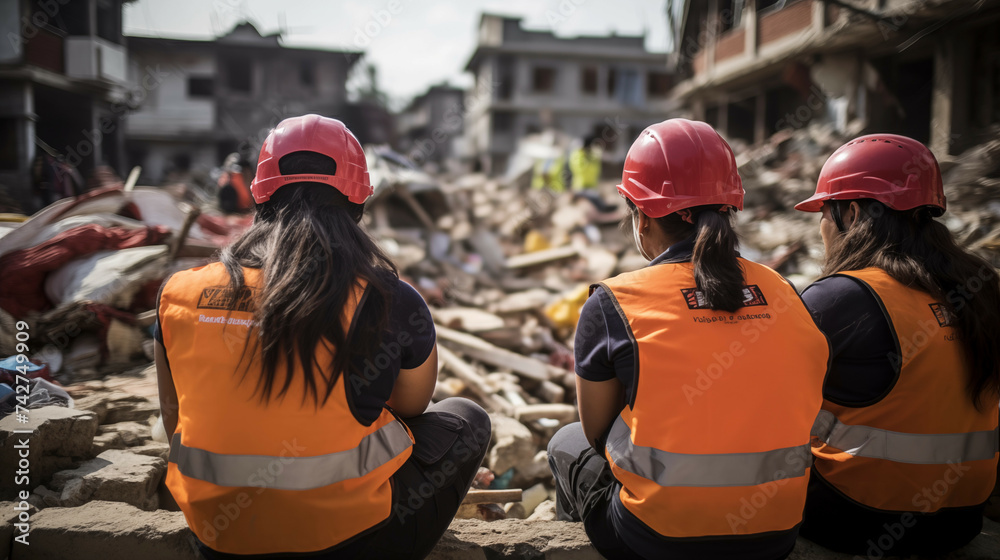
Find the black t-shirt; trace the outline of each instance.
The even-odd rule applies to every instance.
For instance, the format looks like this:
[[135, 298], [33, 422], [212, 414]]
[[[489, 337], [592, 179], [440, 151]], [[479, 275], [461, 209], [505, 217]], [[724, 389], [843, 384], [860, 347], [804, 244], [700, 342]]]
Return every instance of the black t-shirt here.
[[[354, 417], [363, 425], [371, 425], [380, 415], [390, 396], [400, 369], [413, 369], [424, 363], [432, 351], [436, 341], [436, 331], [427, 305], [414, 288], [402, 280], [397, 280], [392, 298], [388, 328], [383, 334], [378, 350], [374, 356], [355, 358], [346, 381], [347, 399]], [[154, 328], [154, 339], [163, 344], [158, 315]], [[159, 296], [157, 296], [157, 308], [159, 308]], [[364, 313], [363, 305], [359, 312]]]

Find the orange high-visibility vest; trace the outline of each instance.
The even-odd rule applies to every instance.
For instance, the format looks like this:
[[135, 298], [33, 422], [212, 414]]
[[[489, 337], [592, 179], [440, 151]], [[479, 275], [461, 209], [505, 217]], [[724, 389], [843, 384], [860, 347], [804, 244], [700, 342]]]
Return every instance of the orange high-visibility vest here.
[[[253, 393], [261, 373], [258, 355], [249, 350], [241, 363], [248, 329], [253, 328], [253, 292], [260, 284], [260, 270], [244, 268], [246, 287], [232, 313], [227, 311], [233, 295], [227, 286], [230, 277], [220, 262], [174, 274], [161, 291], [159, 314], [164, 344], [179, 402], [179, 420], [171, 444], [166, 483], [195, 535], [210, 548], [224, 553], [247, 554], [317, 551], [332, 547], [390, 518], [392, 497], [390, 478], [410, 455], [413, 441], [408, 429], [386, 409], [370, 427], [359, 424], [350, 411], [345, 390], [345, 375], [341, 375], [327, 403], [317, 408], [310, 397], [303, 403], [304, 387], [298, 364], [288, 394], [265, 405]], [[319, 344], [316, 351], [317, 375], [329, 375], [333, 356], [328, 344]], [[341, 319], [349, 326], [363, 292], [358, 286]], [[278, 386], [285, 380], [286, 368], [278, 367]]]
[[951, 316], [945, 307], [924, 292], [902, 285], [879, 268], [840, 273], [861, 281], [881, 303], [898, 348], [889, 358], [899, 377], [883, 399], [866, 407], [845, 407], [826, 400], [815, 431], [821, 443], [814, 451], [816, 473], [855, 502], [880, 510], [933, 512], [945, 507], [976, 506], [986, 501], [995, 485], [998, 456], [998, 397], [993, 395], [986, 410], [977, 411], [967, 390], [970, 372], [958, 331], [950, 324]]
[[829, 354], [828, 343], [793, 288], [777, 273], [764, 266], [741, 259], [745, 282], [745, 306], [734, 313], [709, 309], [701, 292], [696, 289], [692, 263], [660, 264], [617, 276], [602, 283], [615, 302], [637, 347], [634, 399], [613, 424], [605, 450], [615, 477], [621, 482], [620, 499], [626, 508], [657, 533], [669, 537], [694, 537], [755, 534], [793, 529], [801, 522], [811, 461], [809, 432], [820, 410]]

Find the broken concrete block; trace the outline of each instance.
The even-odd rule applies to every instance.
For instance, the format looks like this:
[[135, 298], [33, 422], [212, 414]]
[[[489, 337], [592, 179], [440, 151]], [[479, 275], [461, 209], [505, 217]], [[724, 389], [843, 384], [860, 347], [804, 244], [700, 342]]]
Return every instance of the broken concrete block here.
[[550, 521], [541, 521], [530, 523], [520, 520], [501, 520], [489, 522], [471, 520], [455, 520], [427, 558], [429, 560], [513, 559], [518, 558], [576, 560], [598, 560], [602, 558], [590, 543], [581, 523]]
[[539, 483], [523, 491], [521, 503], [526, 517], [530, 516], [540, 504], [548, 499], [548, 491], [543, 484]]
[[539, 504], [531, 515], [527, 517], [528, 521], [556, 521], [556, 503], [552, 500], [545, 500]]
[[122, 435], [116, 432], [108, 432], [96, 435], [93, 440], [92, 449], [90, 455], [94, 457], [110, 449], [124, 449], [128, 447], [125, 443]]
[[42, 485], [34, 489], [30, 495], [28, 501], [39, 510], [47, 507], [58, 506], [61, 504], [59, 492], [53, 491]]
[[75, 408], [82, 410], [89, 410], [97, 414], [99, 424], [110, 424], [128, 421], [134, 421], [144, 423], [148, 422], [150, 418], [159, 414], [159, 405], [142, 396], [134, 395], [121, 391], [111, 391], [100, 389], [75, 399]]
[[99, 389], [80, 397], [74, 397], [74, 405], [77, 410], [92, 411], [96, 416], [99, 424], [103, 424], [107, 414], [110, 398], [110, 394]]
[[23, 525], [19, 527], [15, 527], [14, 523], [27, 523], [29, 531], [33, 528], [32, 524], [34, 514], [38, 511], [35, 507], [29, 504], [25, 504], [21, 500], [10, 502], [0, 502], [0, 557], [6, 558], [11, 548], [15, 536], [23, 534]]
[[77, 560], [129, 560], [137, 558], [144, 560], [199, 560], [192, 535], [181, 512], [143, 511], [119, 502], [95, 501], [75, 508], [54, 507], [45, 509], [32, 518], [29, 547], [18, 546], [13, 549], [12, 560], [63, 560], [70, 558]]
[[103, 423], [111, 424], [123, 422], [137, 422], [145, 424], [152, 418], [159, 414], [159, 405], [143, 397], [132, 395], [128, 395], [124, 398], [116, 399], [111, 401], [109, 405], [106, 419]]
[[[28, 422], [20, 423], [16, 414], [11, 414], [0, 421], [0, 473], [15, 473], [19, 459], [17, 446], [24, 442], [29, 446], [31, 457], [28, 488], [32, 488], [45, 482], [55, 472], [72, 466], [72, 458], [84, 458], [90, 451], [97, 428], [97, 418], [94, 413], [56, 406], [28, 410]], [[16, 489], [13, 485], [3, 484], [0, 493], [0, 498], [13, 499]], [[14, 433], [21, 430], [29, 430], [30, 434]]]
[[147, 425], [132, 421], [126, 421], [113, 424], [107, 424], [99, 427], [99, 433], [102, 435], [113, 433], [117, 433], [121, 438], [125, 445], [129, 447], [139, 445], [152, 438], [151, 428]]
[[121, 450], [109, 450], [102, 453], [97, 457], [85, 462], [76, 469], [56, 473], [48, 486], [53, 490], [60, 492], [59, 506], [68, 507], [75, 507], [92, 500], [124, 502], [147, 511], [155, 510], [159, 503], [157, 488], [166, 473], [166, 462], [161, 458], [135, 454]]
[[528, 428], [519, 422], [509, 417], [495, 414], [491, 416], [492, 426], [492, 446], [487, 457], [487, 464], [494, 473], [501, 474], [512, 468], [530, 466], [537, 451], [532, 435]]
[[163, 443], [156, 441], [149, 441], [144, 444], [139, 446], [129, 448], [128, 451], [132, 453], [153, 457], [158, 457], [166, 461], [168, 459], [170, 448], [169, 444]]

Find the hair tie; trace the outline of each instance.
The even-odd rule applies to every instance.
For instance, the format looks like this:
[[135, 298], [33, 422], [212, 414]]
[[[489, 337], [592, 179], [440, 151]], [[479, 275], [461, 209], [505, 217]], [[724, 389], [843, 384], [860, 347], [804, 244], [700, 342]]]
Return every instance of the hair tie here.
[[681, 219], [686, 222], [693, 225], [694, 224], [691, 213], [689, 209], [682, 209], [677, 212]]

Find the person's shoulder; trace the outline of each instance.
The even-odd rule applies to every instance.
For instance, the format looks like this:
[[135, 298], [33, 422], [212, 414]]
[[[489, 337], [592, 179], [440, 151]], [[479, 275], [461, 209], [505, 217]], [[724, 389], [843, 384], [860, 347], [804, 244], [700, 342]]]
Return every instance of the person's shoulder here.
[[398, 277], [391, 281], [395, 295], [393, 306], [399, 304], [414, 307], [426, 307], [426, 303], [423, 298], [415, 288], [403, 279]]
[[827, 297], [858, 297], [868, 294], [868, 291], [860, 281], [850, 276], [835, 274], [818, 279], [808, 286], [803, 291], [803, 296], [809, 294], [814, 297], [820, 296]]
[[804, 289], [801, 295], [804, 302], [809, 309], [814, 310], [852, 309], [875, 301], [874, 296], [860, 281], [852, 277], [844, 275], [832, 275], [817, 280]]

